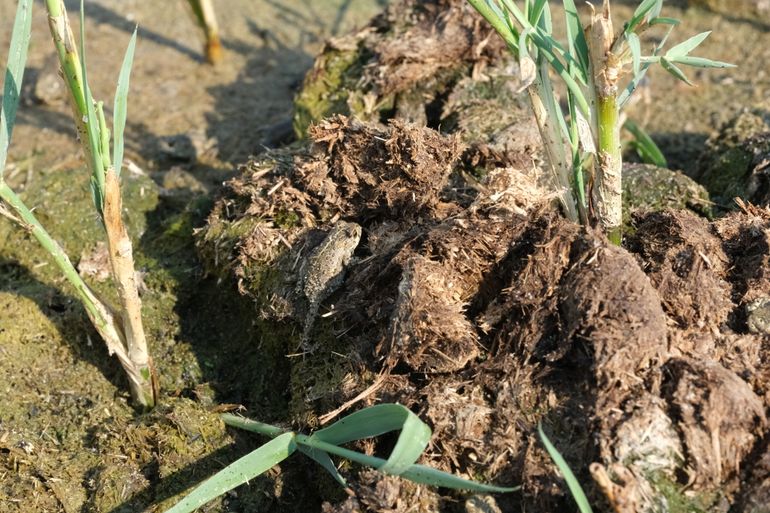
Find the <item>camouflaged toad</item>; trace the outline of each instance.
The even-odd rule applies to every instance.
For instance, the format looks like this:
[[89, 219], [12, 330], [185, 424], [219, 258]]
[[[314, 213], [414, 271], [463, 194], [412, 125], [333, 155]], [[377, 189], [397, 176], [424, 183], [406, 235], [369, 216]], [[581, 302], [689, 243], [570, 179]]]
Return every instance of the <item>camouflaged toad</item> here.
[[306, 297], [309, 304], [304, 326], [301, 342], [302, 351], [311, 351], [308, 341], [309, 335], [319, 311], [320, 304], [343, 284], [345, 269], [353, 258], [353, 254], [360, 241], [362, 230], [358, 224], [344, 221], [338, 221], [327, 234], [323, 241], [314, 249], [300, 272], [300, 278], [297, 285], [298, 292]]

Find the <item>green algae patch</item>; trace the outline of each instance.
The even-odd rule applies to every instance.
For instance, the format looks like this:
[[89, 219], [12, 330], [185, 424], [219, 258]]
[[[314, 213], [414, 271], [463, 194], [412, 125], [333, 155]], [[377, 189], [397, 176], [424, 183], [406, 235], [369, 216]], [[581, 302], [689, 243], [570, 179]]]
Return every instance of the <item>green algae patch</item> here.
[[[66, 511], [79, 511], [86, 501], [88, 492], [82, 485], [84, 477], [99, 460], [98, 456], [83, 446], [86, 435], [84, 426], [97, 425], [112, 415], [132, 415], [126, 397], [115, 397], [115, 387], [95, 366], [107, 363], [106, 351], [99, 347], [97, 356], [89, 352], [89, 341], [95, 337], [79, 304], [30, 277], [23, 267], [5, 263], [0, 284], [0, 306], [4, 314], [0, 317], [0, 381], [3, 395], [0, 431], [0, 470], [7, 478], [0, 480], [0, 498], [36, 505], [35, 510]], [[109, 399], [110, 405], [95, 409], [95, 403]], [[112, 375], [121, 375], [115, 368]]]
[[[82, 252], [93, 249], [98, 241], [106, 241], [106, 235], [94, 210], [89, 185], [89, 177], [81, 170], [43, 172], [36, 175], [21, 194], [23, 200], [34, 209], [38, 220], [63, 248], [73, 262], [77, 263]], [[59, 276], [59, 271], [47, 255], [27, 233], [3, 218], [0, 222], [0, 254], [15, 260], [31, 269], [34, 275], [46, 280], [52, 280]], [[158, 188], [148, 177], [125, 173], [121, 180], [124, 209], [124, 222], [132, 240], [137, 240], [147, 228], [146, 214], [155, 208], [158, 202]]]
[[668, 512], [673, 513], [705, 513], [712, 510], [712, 507], [717, 505], [718, 494], [710, 493], [703, 493], [697, 494], [690, 492], [680, 484], [672, 480], [669, 476], [656, 474], [651, 477], [650, 481], [657, 493], [665, 498]]
[[373, 19], [359, 32], [331, 40], [320, 53], [295, 99], [294, 112], [294, 130], [299, 139], [307, 137], [309, 126], [335, 114], [353, 116], [365, 121], [385, 121], [396, 118], [437, 127], [442, 115], [442, 105], [457, 82], [490, 64], [502, 62], [505, 54], [503, 42], [491, 36], [491, 29], [477, 22], [476, 14], [467, 3], [454, 0], [432, 0], [421, 2], [413, 0], [399, 0], [388, 5], [383, 13]]
[[706, 150], [699, 162], [699, 173], [695, 178], [710, 191], [714, 201], [724, 208], [729, 208], [735, 197], [755, 203], [766, 203], [770, 197], [765, 170], [767, 159], [770, 154], [770, 104], [764, 102], [750, 109], [744, 110], [722, 126], [720, 130], [709, 138], [706, 145]]
[[[129, 404], [127, 385], [117, 362], [109, 356], [82, 308], [36, 241], [4, 220], [0, 220], [0, 345], [0, 378], [4, 397], [0, 425], [0, 470], [13, 478], [1, 480], [0, 497], [34, 502], [33, 510], [135, 512], [157, 503], [170, 504], [190, 486], [251, 449], [250, 442], [234, 444], [212, 407], [217, 403], [247, 403], [256, 413], [272, 419], [286, 414], [285, 392], [289, 377], [284, 350], [270, 349], [281, 340], [262, 335], [250, 301], [241, 297], [235, 289], [204, 278], [195, 251], [193, 231], [204, 222], [212, 200], [198, 195], [186, 204], [161, 198], [153, 180], [125, 173], [123, 180], [125, 215], [134, 245], [137, 268], [143, 275], [143, 319], [162, 388], [158, 409], [141, 417]], [[104, 232], [93, 214], [87, 179], [71, 172], [37, 174], [24, 193], [26, 199], [76, 263], [93, 248]], [[219, 502], [218, 506], [264, 511], [276, 506], [273, 499], [277, 480], [271, 477]], [[94, 288], [109, 299], [115, 293], [111, 282], [87, 278]]]
[[315, 61], [313, 67], [306, 76], [301, 89], [295, 97], [293, 126], [296, 137], [301, 139], [306, 137], [309, 126], [319, 120], [334, 114], [353, 114], [365, 119], [373, 115], [373, 110], [367, 111], [361, 91], [356, 87], [363, 70], [363, 66], [369, 57], [359, 46], [362, 35], [351, 36], [345, 43], [335, 40], [328, 42]]
[[708, 192], [704, 187], [680, 172], [647, 164], [626, 164], [623, 170], [623, 225], [628, 226], [631, 213], [639, 208], [654, 211], [660, 211], [668, 209], [688, 209], [707, 217], [711, 216], [711, 204]]

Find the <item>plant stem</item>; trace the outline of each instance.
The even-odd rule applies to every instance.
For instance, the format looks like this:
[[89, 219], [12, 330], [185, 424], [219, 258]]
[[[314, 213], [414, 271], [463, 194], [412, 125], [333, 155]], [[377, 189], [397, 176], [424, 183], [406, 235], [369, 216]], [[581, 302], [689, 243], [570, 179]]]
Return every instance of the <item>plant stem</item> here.
[[210, 0], [187, 0], [205, 33], [206, 39], [205, 53], [207, 62], [211, 64], [216, 64], [222, 59], [222, 45], [219, 36], [219, 29], [214, 10]]
[[227, 425], [265, 435], [273, 438], [287, 431], [279, 427], [263, 423], [231, 414], [225, 413], [220, 416], [223, 422]]
[[[70, 92], [69, 99], [72, 110], [78, 136], [81, 141], [88, 141], [88, 133], [85, 118], [87, 110], [83, 85], [83, 75], [74, 36], [71, 29], [64, 5], [63, 0], [45, 0], [48, 13], [49, 27], [56, 50], [58, 54], [63, 78]], [[87, 144], [83, 144], [89, 169], [92, 168], [93, 156], [90, 148]]]
[[594, 188], [598, 217], [605, 229], [608, 237], [614, 244], [620, 245], [621, 241], [622, 206], [622, 155], [621, 150], [619, 116], [615, 96], [610, 95], [605, 97], [597, 96], [597, 128], [598, 134], [596, 187]]
[[[376, 469], [386, 464], [386, 460], [376, 457], [370, 456], [319, 440], [307, 435], [295, 434], [297, 444], [321, 450]], [[224, 414], [220, 417], [226, 425], [243, 429], [274, 438], [289, 431], [274, 426], [229, 414]]]
[[593, 82], [594, 96], [594, 116], [597, 141], [595, 168], [595, 179], [592, 195], [593, 204], [597, 218], [612, 243], [620, 245], [622, 236], [621, 230], [622, 218], [622, 157], [620, 139], [619, 113], [617, 99], [617, 82], [621, 72], [620, 62], [611, 51], [615, 39], [611, 17], [609, 0], [604, 0], [602, 12], [594, 15], [587, 31], [590, 66], [590, 78]]
[[553, 93], [548, 75], [547, 64], [541, 64], [540, 68], [534, 83], [527, 88], [531, 106], [542, 138], [545, 151], [547, 163], [552, 172], [552, 180], [567, 218], [575, 222], [579, 221], [574, 197], [570, 185], [571, 159], [567, 159], [566, 152], [566, 142], [562, 136], [554, 109], [559, 107], [555, 105]]
[[[156, 381], [152, 361], [149, 355], [141, 315], [141, 301], [138, 292], [131, 242], [122, 219], [122, 204], [118, 179], [113, 169], [109, 167], [106, 174], [104, 209], [104, 224], [108, 238], [109, 256], [122, 310], [122, 323], [129, 359], [132, 364], [132, 373], [138, 373], [141, 379], [131, 385], [135, 392], [141, 398], [140, 403], [152, 407], [154, 403]], [[149, 404], [145, 404], [148, 399], [153, 401]]]

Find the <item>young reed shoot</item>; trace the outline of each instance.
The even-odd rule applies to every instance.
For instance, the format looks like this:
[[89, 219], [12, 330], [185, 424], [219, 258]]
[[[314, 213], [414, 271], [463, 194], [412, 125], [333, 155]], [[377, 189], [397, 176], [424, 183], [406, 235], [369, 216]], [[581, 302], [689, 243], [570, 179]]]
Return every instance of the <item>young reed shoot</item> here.
[[[605, 0], [600, 10], [593, 9], [588, 24], [583, 25], [574, 0], [561, 0], [554, 9], [566, 18], [567, 43], [556, 41], [553, 31], [551, 3], [547, 0], [468, 0], [504, 40], [514, 57], [518, 59], [522, 76], [541, 135], [553, 183], [567, 218], [587, 224], [599, 224], [613, 242], [620, 244], [622, 159], [620, 138], [621, 110], [627, 103], [652, 64], [659, 64], [680, 81], [693, 85], [679, 66], [703, 68], [727, 68], [730, 64], [691, 55], [710, 33], [698, 34], [664, 51], [665, 46], [678, 20], [660, 16], [663, 0], [643, 0], [620, 30], [615, 30], [610, 14], [610, 0]], [[657, 27], [663, 27], [664, 33], [659, 44], [645, 52], [640, 34]], [[566, 107], [562, 108], [553, 86], [552, 77], [558, 77], [567, 88]]]
[[128, 376], [133, 398], [140, 407], [149, 408], [155, 405], [157, 387], [143, 329], [131, 244], [122, 220], [122, 206], [118, 179], [123, 153], [123, 133], [126, 121], [128, 85], [137, 33], [132, 36], [121, 68], [115, 100], [114, 139], [112, 150], [115, 160], [110, 159], [110, 134], [107, 127], [102, 103], [94, 103], [87, 80], [83, 4], [81, 0], [81, 51], [79, 57], [63, 0], [46, 0], [50, 28], [67, 86], [76, 126], [90, 172], [93, 201], [106, 232], [112, 271], [117, 287], [121, 307], [117, 309], [98, 297], [83, 280], [63, 250], [38, 221], [34, 214], [4, 181], [3, 171], [15, 119], [31, 30], [32, 0], [19, 0], [8, 60], [0, 129], [0, 213], [33, 235], [53, 259], [84, 305], [90, 320], [105, 342], [110, 353], [116, 355]]

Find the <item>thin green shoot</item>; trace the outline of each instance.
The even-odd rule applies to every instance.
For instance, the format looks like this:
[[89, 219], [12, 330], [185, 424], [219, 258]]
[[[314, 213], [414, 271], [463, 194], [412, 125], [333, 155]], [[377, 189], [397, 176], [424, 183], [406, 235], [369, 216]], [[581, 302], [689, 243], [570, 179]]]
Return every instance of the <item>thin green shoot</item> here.
[[545, 434], [542, 428], [542, 424], [538, 423], [538, 432], [542, 442], [550, 456], [563, 476], [572, 495], [581, 513], [593, 513], [589, 502], [578, 480], [563, 457]]
[[648, 133], [640, 126], [628, 118], [622, 127], [631, 133], [634, 138], [628, 145], [636, 150], [642, 162], [664, 168], [668, 167], [667, 161], [663, 153]]
[[0, 184], [3, 180], [6, 161], [19, 103], [21, 89], [31, 34], [32, 6], [32, 0], [20, 0], [15, 17], [5, 76], [2, 105], [2, 111], [0, 117]]
[[[503, 487], [479, 483], [465, 479], [416, 463], [429, 443], [432, 431], [420, 419], [405, 407], [397, 404], [382, 404], [360, 410], [309, 436], [229, 414], [224, 414], [221, 418], [227, 425], [248, 430], [274, 439], [228, 466], [201, 484], [165, 513], [188, 513], [229, 490], [258, 476], [298, 451], [318, 462], [341, 486], [346, 486], [345, 479], [341, 476], [329, 455], [338, 456], [390, 475], [395, 475], [421, 484], [486, 493], [515, 492], [519, 487]], [[340, 446], [345, 443], [381, 435], [396, 430], [400, 431], [397, 442], [388, 459], [384, 459], [360, 453]]]
[[113, 164], [113, 168], [117, 176], [120, 177], [124, 152], [124, 133], [127, 120], [127, 100], [129, 88], [131, 70], [133, 65], [133, 61], [137, 37], [137, 29], [135, 28], [126, 50], [120, 72], [114, 100], [113, 119], [113, 153], [114, 159]]

